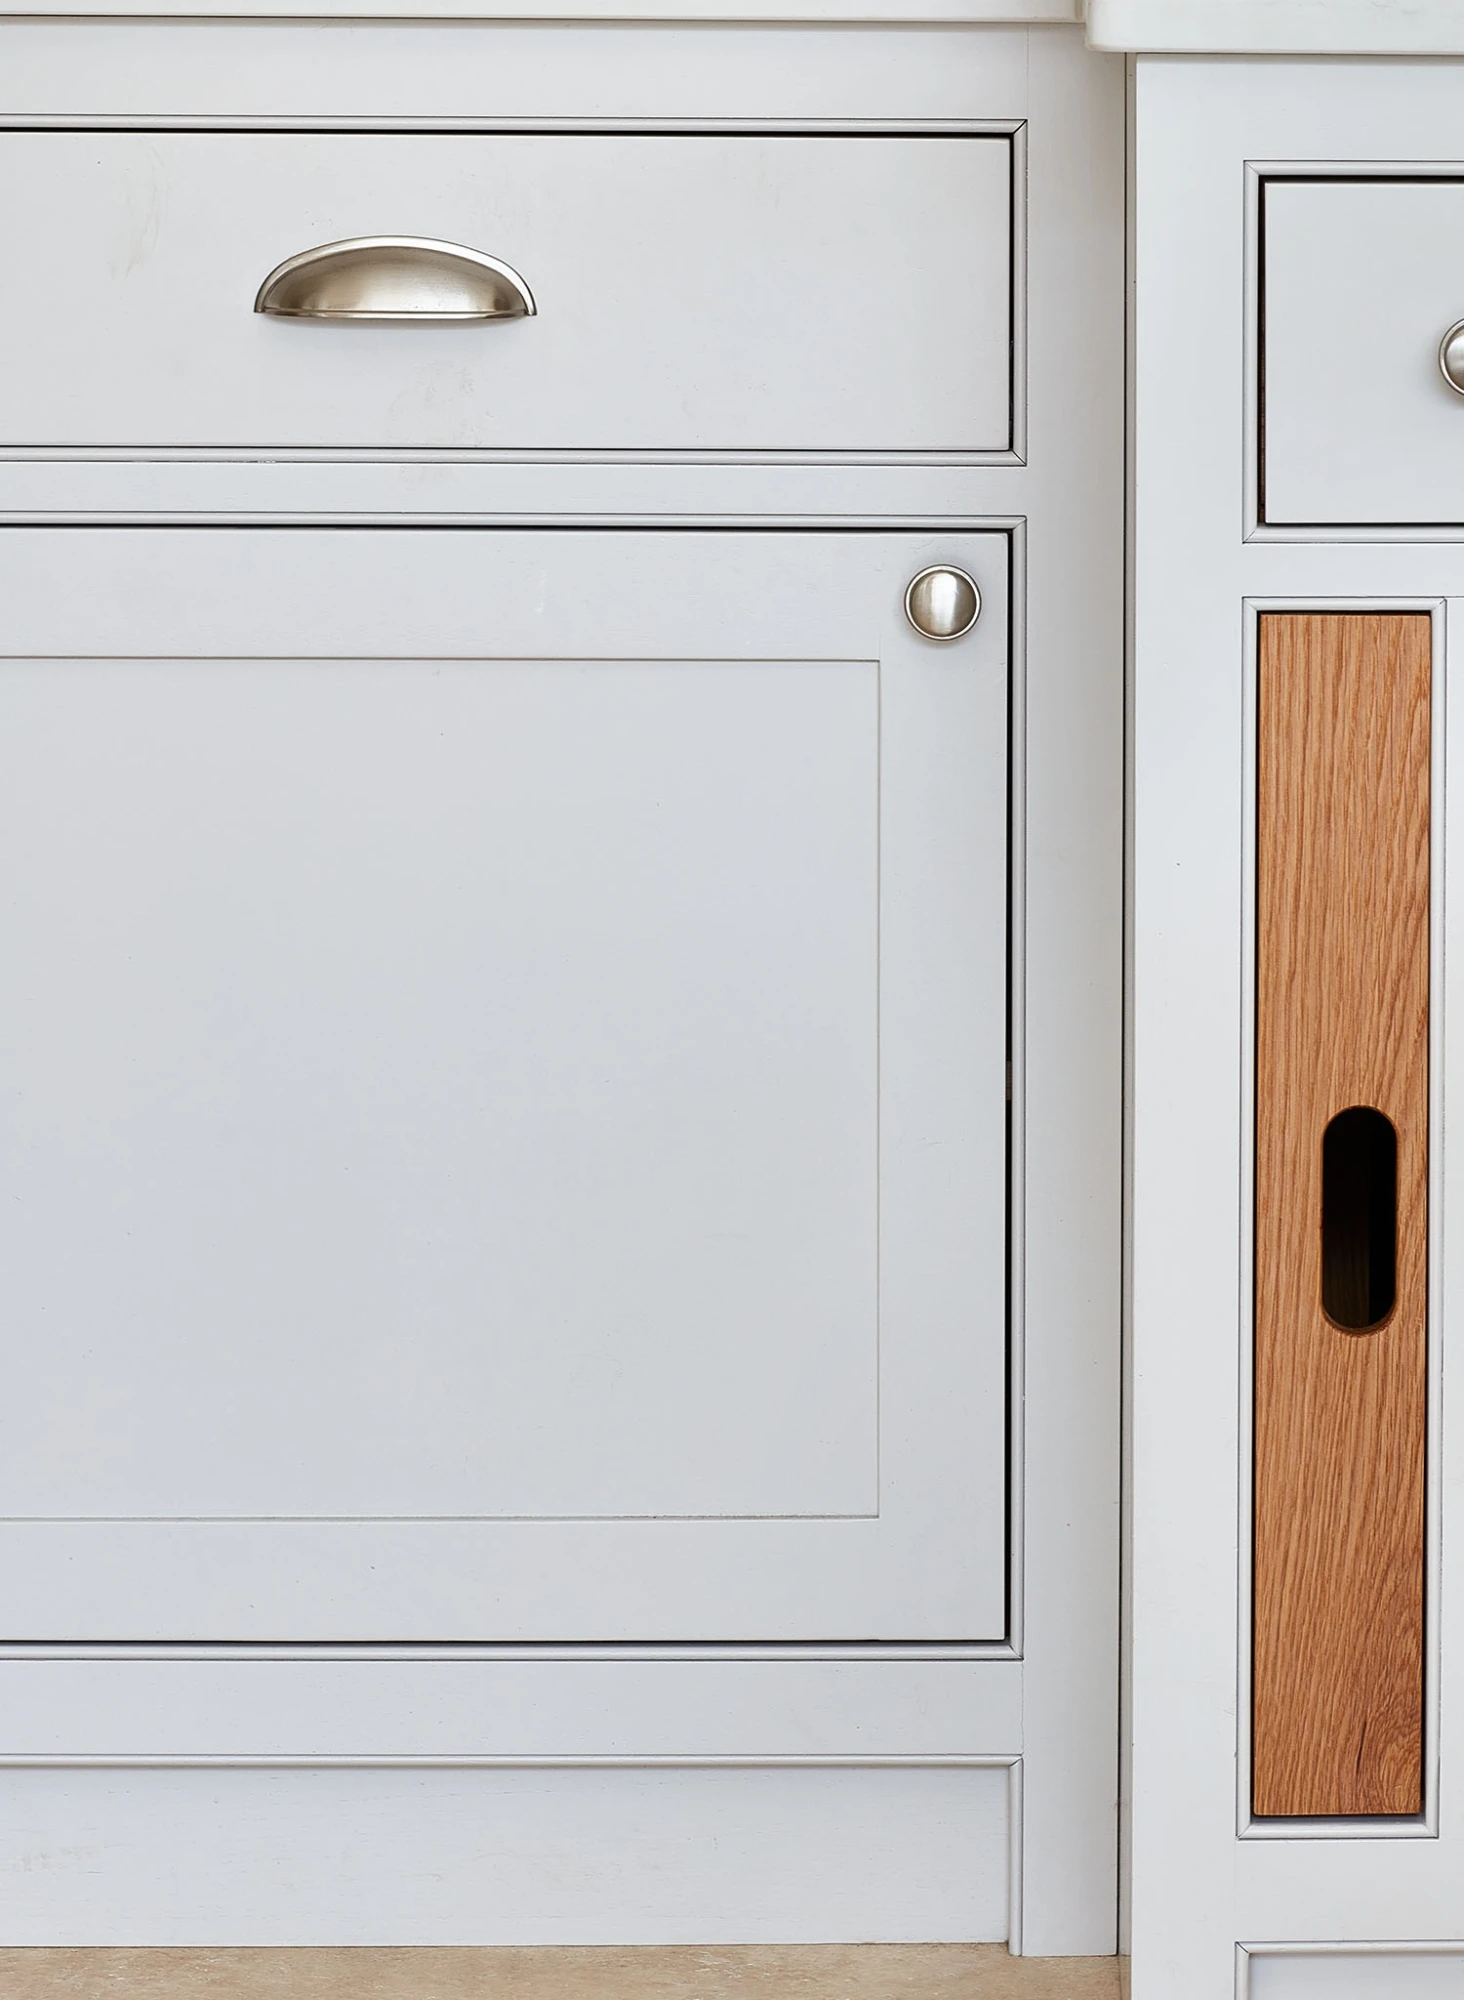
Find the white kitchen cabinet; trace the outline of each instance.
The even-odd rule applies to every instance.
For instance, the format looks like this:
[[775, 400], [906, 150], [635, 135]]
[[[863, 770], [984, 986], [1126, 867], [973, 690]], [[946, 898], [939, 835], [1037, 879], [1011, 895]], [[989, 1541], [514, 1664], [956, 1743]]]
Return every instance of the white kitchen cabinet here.
[[[0, 390], [0, 1151], [6, 1178], [0, 1579], [0, 1935], [14, 1943], [679, 1941], [982, 1938], [1044, 1953], [1111, 1951], [1115, 1926], [1122, 741], [1122, 74], [1068, 26], [158, 19], [0, 23], [0, 239], [8, 279]], [[344, 238], [397, 235], [467, 247], [519, 272], [537, 311], [499, 324], [305, 324], [252, 310], [278, 264]], [[906, 586], [941, 565], [980, 589], [980, 618], [948, 643], [911, 626]]]
[[[1458, 1435], [1453, 1353], [1459, 1222], [1449, 1126], [1458, 1097], [1456, 668], [1461, 568], [1453, 442], [1459, 403], [1440, 375], [1439, 340], [1452, 320], [1461, 73], [1451, 64], [1277, 60], [1140, 62], [1137, 76], [1133, 1395], [1133, 1989], [1137, 2000], [1377, 2000], [1458, 1992], [1464, 1979], [1459, 1787]], [[1411, 1104], [1396, 1090], [1384, 1113], [1398, 1137], [1398, 1304], [1352, 1318], [1327, 1305], [1327, 1105], [1267, 1098], [1277, 1066], [1342, 1071], [1350, 1034], [1407, 1051]], [[1277, 780], [1275, 688], [1299, 670], [1274, 642], [1276, 622], [1326, 638], [1288, 729], [1290, 780]], [[1394, 855], [1406, 900], [1373, 894], [1366, 864], [1327, 874], [1327, 853], [1352, 838]], [[1339, 1030], [1331, 1003], [1349, 968], [1387, 947], [1395, 966]], [[1323, 1479], [1325, 1401], [1345, 1370], [1354, 1449]], [[1370, 1422], [1401, 1335], [1409, 1374], [1405, 1430]], [[1278, 997], [1292, 941], [1325, 937], [1331, 971]], [[1284, 911], [1275, 888], [1283, 850], [1323, 882]], [[1288, 1301], [1278, 1309], [1278, 1218], [1292, 1233]], [[1389, 1789], [1378, 1781], [1376, 1723], [1394, 1731]], [[1352, 1561], [1367, 1566], [1366, 1587], [1317, 1589]], [[1382, 1085], [1350, 1086], [1348, 1108], [1377, 1107]], [[1407, 782], [1359, 784], [1403, 758]], [[1389, 1676], [1395, 1697], [1387, 1724], [1372, 1698]]]

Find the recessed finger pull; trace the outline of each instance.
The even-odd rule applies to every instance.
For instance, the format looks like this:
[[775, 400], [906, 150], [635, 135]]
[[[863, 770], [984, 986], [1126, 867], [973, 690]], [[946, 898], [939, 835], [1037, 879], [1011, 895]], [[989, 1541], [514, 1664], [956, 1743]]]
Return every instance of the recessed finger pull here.
[[1321, 1284], [1323, 1308], [1331, 1322], [1348, 1332], [1375, 1332], [1388, 1318], [1396, 1299], [1397, 1192], [1397, 1131], [1389, 1119], [1375, 1108], [1357, 1105], [1337, 1113], [1326, 1126], [1322, 1142]]
[[254, 311], [276, 317], [377, 322], [480, 322], [534, 316], [538, 309], [526, 281], [505, 262], [468, 247], [432, 239], [378, 236], [330, 242], [287, 259], [266, 276], [255, 299]]
[[1440, 343], [1438, 356], [1440, 369], [1447, 387], [1464, 396], [1464, 319], [1452, 324], [1444, 334]]
[[905, 594], [905, 613], [912, 627], [924, 637], [938, 641], [952, 641], [965, 636], [976, 624], [981, 608], [981, 594], [973, 578], [963, 570], [949, 565], [937, 565], [924, 569], [912, 579]]

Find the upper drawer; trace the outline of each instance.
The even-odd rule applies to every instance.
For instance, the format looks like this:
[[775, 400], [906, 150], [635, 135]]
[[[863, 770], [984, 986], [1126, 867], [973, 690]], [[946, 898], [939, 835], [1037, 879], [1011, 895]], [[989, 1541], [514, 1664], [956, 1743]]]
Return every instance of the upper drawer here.
[[1264, 190], [1263, 517], [1271, 525], [1419, 524], [1464, 522], [1464, 397], [1446, 385], [1439, 363], [1440, 337], [1464, 316], [1464, 180], [1359, 179], [1268, 180]]
[[[0, 322], [0, 447], [634, 452], [1002, 453], [1011, 447], [1011, 146], [1004, 136], [542, 135], [195, 133], [158, 132], [0, 134], [0, 260], [7, 308]], [[538, 316], [485, 323], [376, 325], [275, 319], [252, 311], [260, 281], [284, 259], [334, 240], [380, 234], [445, 239], [506, 261], [532, 288]]]

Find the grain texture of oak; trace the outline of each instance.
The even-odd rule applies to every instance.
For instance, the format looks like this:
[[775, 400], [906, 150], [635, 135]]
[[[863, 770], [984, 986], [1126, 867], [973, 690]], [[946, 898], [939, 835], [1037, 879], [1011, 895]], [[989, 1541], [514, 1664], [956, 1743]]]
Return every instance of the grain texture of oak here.
[[[1254, 1812], [1264, 1816], [1407, 1815], [1421, 1811], [1426, 1385], [1431, 630], [1427, 614], [1266, 614], [1260, 632], [1258, 741], [1255, 1245]], [[1349, 1332], [1327, 1317], [1322, 1304], [1322, 1139], [1329, 1120], [1353, 1105], [1381, 1110], [1397, 1131], [1396, 1295], [1376, 1329]]]

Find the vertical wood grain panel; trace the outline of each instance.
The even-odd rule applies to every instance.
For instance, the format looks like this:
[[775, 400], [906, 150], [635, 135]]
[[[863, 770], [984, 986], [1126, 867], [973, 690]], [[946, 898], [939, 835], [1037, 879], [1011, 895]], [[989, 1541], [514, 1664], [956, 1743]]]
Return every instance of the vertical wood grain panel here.
[[[1430, 622], [1426, 614], [1267, 614], [1261, 621], [1259, 673], [1256, 1087], [1254, 1809], [1258, 1815], [1406, 1815], [1421, 1811], [1428, 1066]], [[1382, 1111], [1397, 1129], [1397, 1302], [1375, 1331], [1343, 1331], [1322, 1310], [1322, 1137], [1331, 1118], [1358, 1104]]]

